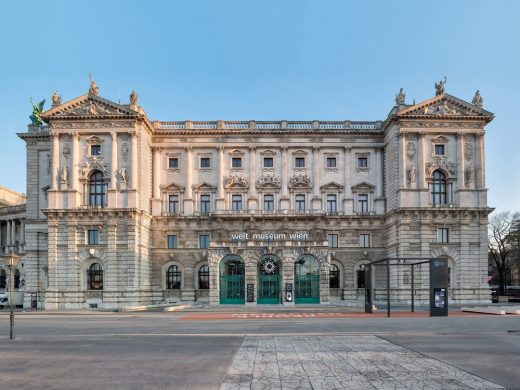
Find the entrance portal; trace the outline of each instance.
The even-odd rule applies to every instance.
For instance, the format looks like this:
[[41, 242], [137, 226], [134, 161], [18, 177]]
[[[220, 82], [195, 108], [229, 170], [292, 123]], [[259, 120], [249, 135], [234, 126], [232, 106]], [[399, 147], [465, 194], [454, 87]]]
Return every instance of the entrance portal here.
[[258, 295], [257, 304], [277, 304], [281, 303], [280, 286], [281, 281], [280, 268], [280, 260], [275, 256], [271, 255], [267, 255], [262, 257], [258, 265]]
[[245, 288], [244, 263], [240, 257], [235, 255], [231, 255], [223, 258], [220, 264], [220, 304], [245, 304], [245, 296], [244, 292]]
[[320, 303], [320, 298], [319, 287], [320, 277], [319, 273], [320, 269], [318, 261], [312, 255], [301, 255], [295, 263], [295, 304], [305, 304]]

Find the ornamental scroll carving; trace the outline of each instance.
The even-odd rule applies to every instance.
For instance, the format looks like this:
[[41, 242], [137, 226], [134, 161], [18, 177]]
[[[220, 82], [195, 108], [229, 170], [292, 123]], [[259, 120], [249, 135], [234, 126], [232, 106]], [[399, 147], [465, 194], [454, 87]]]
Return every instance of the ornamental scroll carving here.
[[433, 161], [429, 161], [425, 163], [425, 172], [428, 177], [432, 177], [431, 176], [436, 169], [441, 169], [449, 173], [449, 176], [454, 177], [456, 176], [456, 164], [451, 161], [447, 160], [446, 156], [434, 156]]
[[406, 147], [406, 153], [409, 161], [411, 161], [414, 159], [416, 151], [416, 148], [414, 143], [410, 141], [408, 141]]
[[467, 161], [471, 160], [471, 159], [473, 155], [473, 150], [472, 143], [470, 142], [465, 142], [464, 147], [464, 157]]
[[310, 188], [311, 186], [311, 179], [305, 174], [295, 174], [290, 178], [289, 182], [289, 186], [290, 188], [299, 187], [303, 187]]
[[236, 175], [232, 175], [227, 177], [226, 177], [224, 181], [224, 184], [226, 188], [235, 187], [247, 188], [248, 186], [248, 181], [244, 177]]
[[80, 129], [85, 128], [89, 129], [98, 128], [133, 128], [133, 122], [102, 122], [71, 122], [65, 123], [53, 122], [53, 128], [61, 128], [65, 129], [69, 128], [74, 129]]
[[94, 170], [98, 170], [102, 172], [104, 177], [109, 177], [109, 173], [108, 164], [102, 160], [102, 158], [96, 156], [92, 156], [88, 158], [88, 159], [83, 165], [82, 170], [82, 174], [83, 178], [86, 178], [89, 173]]
[[258, 188], [271, 187], [280, 188], [280, 181], [278, 177], [277, 177], [273, 174], [268, 173], [268, 174], [263, 175], [261, 178], [256, 181], [256, 187]]
[[127, 143], [123, 143], [121, 146], [121, 151], [120, 151], [123, 161], [127, 161], [128, 158], [129, 148]]

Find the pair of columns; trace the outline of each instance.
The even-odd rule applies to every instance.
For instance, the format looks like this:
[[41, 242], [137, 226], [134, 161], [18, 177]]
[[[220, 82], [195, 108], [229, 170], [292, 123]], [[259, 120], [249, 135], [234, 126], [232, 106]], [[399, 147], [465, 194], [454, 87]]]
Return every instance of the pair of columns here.
[[[13, 246], [14, 248], [16, 241], [16, 228], [17, 220], [7, 220], [6, 223], [7, 227], [6, 232], [6, 242], [2, 243], [5, 248], [7, 254]], [[25, 228], [23, 220], [19, 220], [19, 224], [20, 238], [19, 243], [22, 244], [25, 242]]]

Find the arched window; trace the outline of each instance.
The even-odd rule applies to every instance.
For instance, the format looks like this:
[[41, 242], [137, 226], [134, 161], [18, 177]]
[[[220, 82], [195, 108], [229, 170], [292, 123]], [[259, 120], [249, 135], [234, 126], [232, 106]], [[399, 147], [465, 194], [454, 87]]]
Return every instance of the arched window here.
[[6, 287], [7, 275], [5, 270], [3, 269], [1, 269], [0, 272], [0, 289], [5, 289]]
[[103, 270], [101, 264], [97, 263], [93, 263], [90, 267], [87, 272], [87, 288], [90, 290], [103, 290]]
[[329, 287], [332, 288], [340, 288], [340, 272], [339, 267], [335, 264], [331, 264], [329, 268]]
[[198, 275], [198, 283], [199, 289], [209, 289], [209, 267], [208, 265], [204, 265], [199, 268]]
[[168, 268], [167, 273], [167, 289], [180, 289], [181, 287], [181, 272], [180, 268], [176, 265], [172, 265]]
[[441, 204], [447, 204], [446, 176], [442, 172], [437, 170], [433, 173], [432, 182], [432, 202], [434, 205]]
[[20, 287], [20, 272], [17, 268], [14, 273], [14, 287], [15, 289], [19, 289]]
[[95, 171], [90, 175], [89, 188], [89, 205], [103, 206], [105, 203], [105, 184], [103, 180], [103, 174], [99, 171]]

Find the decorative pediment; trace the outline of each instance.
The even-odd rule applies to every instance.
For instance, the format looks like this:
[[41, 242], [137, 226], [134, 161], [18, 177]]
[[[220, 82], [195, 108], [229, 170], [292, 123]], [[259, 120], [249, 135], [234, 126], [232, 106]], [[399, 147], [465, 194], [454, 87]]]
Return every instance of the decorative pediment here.
[[433, 138], [432, 141], [433, 144], [447, 144], [448, 142], [448, 138], [444, 136], [440, 135], [440, 136]]
[[398, 117], [406, 118], [407, 117], [424, 117], [428, 118], [441, 117], [463, 117], [484, 118], [490, 121], [493, 117], [492, 113], [483, 109], [477, 105], [469, 103], [448, 94], [443, 94], [418, 104], [405, 108], [397, 113]]
[[242, 157], [245, 153], [237, 149], [233, 149], [235, 150], [231, 150], [229, 153], [231, 157]]
[[165, 192], [184, 192], [184, 187], [174, 182], [171, 182], [171, 183], [163, 185], [161, 185], [161, 190]]
[[374, 192], [375, 188], [375, 186], [367, 182], [361, 182], [351, 187], [353, 192]]
[[247, 189], [248, 187], [248, 183], [247, 179], [242, 176], [234, 175], [230, 175], [232, 176], [225, 177], [224, 180], [224, 184], [226, 188], [240, 188]]
[[341, 185], [335, 182], [330, 182], [319, 187], [322, 192], [330, 191], [333, 192], [339, 192], [343, 190], [344, 186]]
[[291, 153], [295, 156], [293, 157], [305, 157], [308, 153], [306, 151], [299, 149], [301, 150], [297, 150]]
[[210, 184], [206, 182], [203, 182], [203, 183], [195, 185], [192, 186], [193, 189], [198, 192], [215, 192], [217, 189], [217, 187]]
[[91, 172], [97, 170], [102, 172], [105, 179], [110, 177], [108, 165], [101, 157], [95, 156], [91, 156], [85, 162], [82, 167], [81, 177], [85, 179], [89, 176]]
[[137, 112], [125, 106], [117, 104], [95, 95], [90, 94], [86, 94], [75, 99], [50, 109], [42, 114], [42, 118], [47, 121], [48, 120], [65, 118], [96, 117], [102, 117], [107, 116], [111, 117], [116, 116], [122, 117], [137, 116]]
[[273, 174], [268, 173], [268, 174], [263, 175], [261, 178], [256, 181], [256, 187], [260, 189], [279, 189], [281, 185], [280, 186], [280, 181], [278, 177], [277, 177]]
[[456, 165], [453, 161], [448, 161], [446, 156], [433, 156], [432, 161], [425, 162], [425, 172], [427, 177], [431, 177], [434, 171], [439, 169], [445, 173], [452, 178], [456, 176]]
[[289, 188], [301, 188], [310, 189], [311, 187], [311, 179], [305, 174], [294, 174], [289, 180]]
[[86, 142], [91, 145], [99, 145], [103, 143], [104, 141], [104, 139], [100, 137], [96, 136], [91, 136], [86, 139]]
[[272, 157], [276, 155], [276, 152], [275, 152], [271, 150], [266, 150], [259, 153], [261, 154], [261, 155], [265, 157]]

